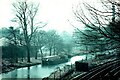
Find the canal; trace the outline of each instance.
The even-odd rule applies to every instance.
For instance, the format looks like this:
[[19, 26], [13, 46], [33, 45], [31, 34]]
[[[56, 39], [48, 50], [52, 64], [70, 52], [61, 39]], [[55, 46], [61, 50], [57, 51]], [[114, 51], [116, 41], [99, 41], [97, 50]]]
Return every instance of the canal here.
[[[57, 65], [51, 66], [42, 66], [41, 64], [29, 67], [27, 67], [16, 69], [12, 71], [7, 73], [3, 73], [2, 75], [0, 73], [0, 77], [1, 75], [3, 79], [4, 78], [29, 78], [27, 77], [34, 78], [42, 78], [47, 77], [53, 72], [54, 72], [57, 67], [60, 67], [61, 68], [65, 66], [66, 65], [70, 65], [74, 63], [76, 62], [74, 61], [82, 60], [86, 58], [86, 56], [84, 55], [80, 55], [82, 56], [75, 56], [71, 58], [68, 62]], [[88, 57], [89, 58], [91, 58], [90, 54]]]

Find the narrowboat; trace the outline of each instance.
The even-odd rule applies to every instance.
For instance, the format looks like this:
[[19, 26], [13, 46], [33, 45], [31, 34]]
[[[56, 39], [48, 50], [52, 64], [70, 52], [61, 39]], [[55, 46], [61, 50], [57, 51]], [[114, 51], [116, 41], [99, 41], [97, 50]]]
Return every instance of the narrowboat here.
[[68, 57], [64, 55], [55, 55], [53, 56], [47, 56], [42, 59], [42, 65], [54, 65], [66, 62], [68, 61]]

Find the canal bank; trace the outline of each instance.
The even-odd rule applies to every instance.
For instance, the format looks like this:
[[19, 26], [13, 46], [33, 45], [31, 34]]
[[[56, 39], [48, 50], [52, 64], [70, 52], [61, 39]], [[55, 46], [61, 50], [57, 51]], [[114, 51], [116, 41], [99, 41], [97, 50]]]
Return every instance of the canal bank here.
[[40, 59], [36, 60], [38, 59], [32, 59], [30, 63], [23, 61], [25, 62], [20, 62], [20, 61], [17, 63], [11, 63], [7, 60], [6, 62], [6, 60], [2, 60], [2, 67], [1, 65], [2, 69], [2, 72], [0, 72], [1, 73], [6, 73], [14, 70], [19, 68], [28, 67], [41, 64], [41, 60]]
[[[84, 55], [80, 56], [77, 56], [70, 58], [68, 62], [56, 65], [52, 66], [42, 66], [41, 64], [29, 67], [30, 68], [27, 67], [16, 69], [7, 73], [3, 73], [2, 76], [4, 78], [29, 78], [27, 77], [34, 78], [42, 78], [50, 76], [50, 74], [54, 72], [54, 70], [55, 72], [58, 67], [62, 68], [66, 65], [69, 65], [73, 63], [78, 60], [82, 60], [86, 58], [86, 56]], [[91, 56], [92, 55], [88, 56], [91, 57]]]

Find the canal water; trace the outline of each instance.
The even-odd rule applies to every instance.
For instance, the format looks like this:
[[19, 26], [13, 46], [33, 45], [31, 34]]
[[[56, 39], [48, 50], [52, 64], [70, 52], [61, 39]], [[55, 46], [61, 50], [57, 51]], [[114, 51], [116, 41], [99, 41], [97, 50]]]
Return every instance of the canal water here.
[[[51, 73], [55, 71], [57, 67], [60, 67], [61, 68], [65, 66], [66, 65], [70, 65], [74, 63], [76, 62], [74, 61], [82, 60], [86, 58], [86, 56], [84, 55], [80, 55], [82, 56], [75, 56], [71, 58], [68, 62], [57, 65], [51, 66], [42, 66], [41, 64], [29, 67], [22, 68], [16, 69], [12, 71], [7, 73], [3, 73], [2, 75], [0, 73], [0, 78], [2, 76], [2, 78], [29, 78], [27, 77], [32, 78], [41, 78], [48, 77]], [[89, 55], [88, 58], [91, 58]]]

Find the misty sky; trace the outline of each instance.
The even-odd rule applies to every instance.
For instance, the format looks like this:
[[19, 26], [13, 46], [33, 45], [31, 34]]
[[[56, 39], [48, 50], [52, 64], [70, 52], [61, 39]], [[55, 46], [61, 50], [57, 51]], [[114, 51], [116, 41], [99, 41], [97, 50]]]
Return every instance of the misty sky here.
[[[78, 4], [78, 2], [87, 1], [85, 2], [92, 3], [93, 1], [97, 1], [95, 0], [31, 0], [34, 1], [36, 3], [40, 3], [39, 10], [38, 14], [37, 12], [37, 17], [35, 18], [39, 21], [42, 21], [46, 23], [48, 23], [48, 25], [44, 28], [47, 29], [55, 29], [60, 32], [65, 31], [70, 32], [74, 30], [74, 29], [69, 23], [67, 20], [69, 20], [74, 24], [76, 25], [78, 23], [73, 22], [76, 20], [74, 20], [74, 16], [72, 10], [72, 6], [74, 6]], [[16, 1], [14, 0], [0, 0], [0, 11], [1, 9], [0, 18], [0, 27], [4, 27], [15, 26], [15, 23], [10, 21], [14, 18], [14, 13], [12, 9], [13, 8], [11, 4], [12, 4], [12, 2]]]

